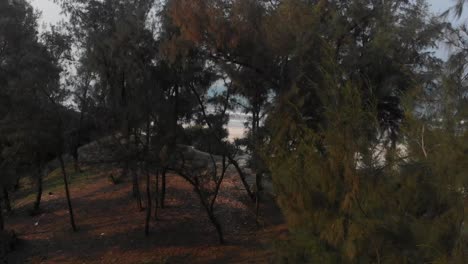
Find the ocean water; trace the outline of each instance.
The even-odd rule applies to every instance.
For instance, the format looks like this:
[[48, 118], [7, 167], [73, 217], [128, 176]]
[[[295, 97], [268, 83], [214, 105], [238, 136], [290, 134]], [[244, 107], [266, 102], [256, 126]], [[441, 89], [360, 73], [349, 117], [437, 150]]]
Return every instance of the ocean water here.
[[227, 127], [229, 134], [228, 140], [232, 141], [237, 138], [243, 138], [245, 134], [246, 130], [245, 128], [245, 124], [248, 120], [248, 116], [247, 114], [232, 112], [228, 114], [230, 115], [230, 120], [227, 126]]

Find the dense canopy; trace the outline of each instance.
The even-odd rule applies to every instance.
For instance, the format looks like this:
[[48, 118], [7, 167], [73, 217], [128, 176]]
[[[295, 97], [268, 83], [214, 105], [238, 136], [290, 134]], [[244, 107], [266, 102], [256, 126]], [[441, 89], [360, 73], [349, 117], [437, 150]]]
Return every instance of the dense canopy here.
[[[267, 205], [278, 205], [288, 231], [286, 237], [275, 237], [273, 261], [282, 263], [466, 263], [468, 254], [466, 215], [468, 179], [468, 94], [467, 71], [468, 30], [466, 25], [453, 26], [445, 16], [432, 16], [425, 0], [190, 0], [57, 0], [68, 20], [38, 34], [38, 13], [24, 0], [0, 0], [0, 186], [3, 192], [0, 224], [3, 239], [9, 216], [2, 209], [16, 210], [14, 201], [24, 193], [32, 194], [30, 215], [44, 215], [42, 197], [43, 183], [57, 168], [62, 178], [72, 230], [80, 232], [80, 218], [75, 222], [73, 193], [68, 186], [88, 171], [97, 169], [110, 177], [113, 184], [130, 183], [137, 209], [145, 212], [144, 234], [158, 236], [158, 217], [165, 214], [167, 178], [177, 176], [188, 184], [199, 200], [188, 203], [199, 204], [213, 228], [220, 243], [227, 243], [224, 219], [227, 212], [219, 206], [226, 198], [220, 198], [234, 174], [250, 214], [259, 227], [267, 217]], [[246, 114], [244, 137], [232, 138], [232, 116]], [[439, 59], [434, 52], [443, 43], [452, 49], [448, 60]], [[462, 14], [465, 1], [459, 0], [447, 13]], [[7, 252], [0, 250], [0, 256], [8, 260]], [[92, 182], [79, 188], [93, 188]]]

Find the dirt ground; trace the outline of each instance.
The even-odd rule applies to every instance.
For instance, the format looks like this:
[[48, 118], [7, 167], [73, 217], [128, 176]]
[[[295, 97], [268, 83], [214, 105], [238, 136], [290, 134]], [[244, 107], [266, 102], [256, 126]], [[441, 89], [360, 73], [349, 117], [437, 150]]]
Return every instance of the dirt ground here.
[[[191, 186], [180, 176], [169, 174], [165, 209], [159, 209], [158, 219], [152, 219], [150, 237], [145, 237], [144, 232], [145, 212], [139, 211], [136, 202], [131, 196], [132, 188], [129, 181], [114, 185], [109, 179], [110, 172], [88, 168], [84, 174], [76, 174], [71, 177], [71, 195], [78, 232], [72, 232], [63, 188], [59, 175], [50, 176], [45, 180], [41, 214], [30, 217], [29, 213], [34, 197], [31, 188], [13, 194], [14, 212], [6, 216], [6, 228], [12, 229], [17, 233], [19, 240], [16, 251], [9, 255], [8, 263], [127, 263], [142, 264], [165, 263], [271, 263], [274, 252], [273, 242], [286, 235], [287, 231], [279, 211], [272, 198], [262, 206], [260, 222], [260, 228], [256, 225], [253, 206], [248, 200], [237, 175], [229, 175], [224, 181], [216, 207], [216, 214], [221, 222], [227, 243], [223, 245], [219, 245], [216, 233]], [[141, 183], [142, 194], [145, 196], [143, 185]]]

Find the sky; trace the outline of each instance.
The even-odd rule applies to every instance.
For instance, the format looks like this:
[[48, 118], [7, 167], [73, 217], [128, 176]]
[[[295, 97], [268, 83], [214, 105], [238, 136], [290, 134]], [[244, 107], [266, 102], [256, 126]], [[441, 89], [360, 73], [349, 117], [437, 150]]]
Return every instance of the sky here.
[[63, 17], [60, 15], [61, 9], [60, 7], [51, 0], [29, 0], [36, 10], [38, 10], [43, 13], [40, 19], [40, 25], [42, 28], [42, 24], [55, 24], [60, 21]]
[[428, 0], [429, 3], [433, 12], [442, 12], [446, 10], [452, 5], [454, 1], [448, 0]]
[[[58, 22], [61, 18], [60, 11], [60, 7], [53, 3], [53, 0], [30, 0], [30, 1], [34, 7], [42, 12], [41, 24], [45, 22], [47, 24], [51, 23], [53, 24]], [[454, 0], [427, 0], [430, 5], [431, 11], [435, 13], [439, 13], [444, 11], [448, 9], [454, 2]], [[468, 13], [464, 15], [468, 18]]]
[[[55, 24], [64, 18], [60, 13], [61, 11], [60, 7], [51, 0], [29, 0], [36, 9], [43, 13], [39, 22], [40, 27], [39, 30], [41, 31], [47, 28], [51, 24]], [[454, 4], [455, 0], [427, 0], [430, 6], [430, 10], [435, 14], [439, 14], [445, 11]], [[437, 56], [443, 58], [447, 58], [449, 52], [447, 48], [442, 45], [436, 51]], [[465, 12], [460, 20], [458, 20], [458, 23], [468, 21], [468, 12]]]

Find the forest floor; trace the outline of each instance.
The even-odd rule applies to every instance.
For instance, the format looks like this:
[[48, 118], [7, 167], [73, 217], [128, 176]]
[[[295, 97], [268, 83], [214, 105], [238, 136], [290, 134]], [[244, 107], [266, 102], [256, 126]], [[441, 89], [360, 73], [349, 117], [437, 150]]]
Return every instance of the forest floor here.
[[[85, 173], [71, 175], [70, 191], [78, 232], [74, 233], [71, 229], [62, 180], [58, 171], [52, 173], [44, 180], [44, 191], [40, 213], [34, 216], [28, 215], [34, 199], [34, 191], [32, 183], [24, 182], [22, 190], [12, 194], [13, 212], [6, 216], [6, 228], [14, 230], [18, 236], [19, 242], [15, 251], [9, 255], [9, 263], [104, 263], [154, 264], [159, 263], [270, 263], [274, 256], [274, 242], [287, 236], [287, 231], [281, 215], [272, 198], [261, 207], [260, 228], [256, 225], [253, 205], [248, 200], [237, 175], [233, 174], [228, 176], [223, 183], [216, 205], [216, 214], [222, 225], [227, 245], [219, 245], [216, 233], [191, 186], [177, 175], [169, 174], [167, 178], [166, 208], [158, 210], [158, 220], [152, 219], [150, 237], [144, 236], [145, 211], [139, 211], [132, 195], [131, 183], [126, 181], [116, 185], [109, 180], [110, 173], [116, 175], [119, 170], [91, 168], [85, 168]], [[142, 196], [146, 197], [143, 184], [141, 184]]]

